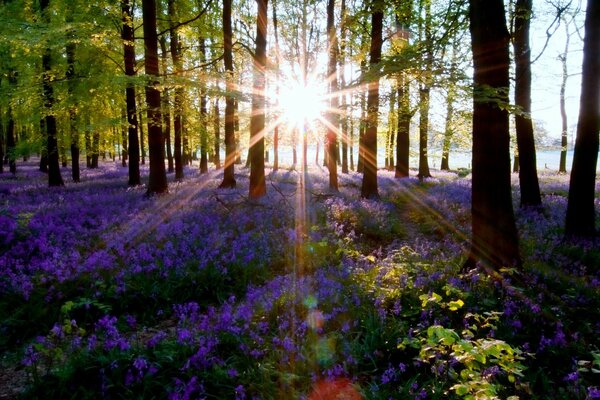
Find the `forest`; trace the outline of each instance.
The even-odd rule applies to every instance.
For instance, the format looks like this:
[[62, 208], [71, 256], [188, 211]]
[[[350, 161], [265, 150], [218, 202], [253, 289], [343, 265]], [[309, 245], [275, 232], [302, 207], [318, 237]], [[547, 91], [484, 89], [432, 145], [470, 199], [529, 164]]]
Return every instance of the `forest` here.
[[[0, 0], [0, 399], [423, 399], [600, 399], [600, 250], [597, 227], [600, 186], [596, 181], [600, 125], [600, 2], [595, 0], [127, 0]], [[546, 68], [555, 73], [556, 103], [549, 113], [560, 117], [560, 126], [545, 126], [536, 97]], [[539, 151], [552, 145], [559, 168], [540, 168]], [[582, 81], [575, 100], [570, 94], [575, 79]]]

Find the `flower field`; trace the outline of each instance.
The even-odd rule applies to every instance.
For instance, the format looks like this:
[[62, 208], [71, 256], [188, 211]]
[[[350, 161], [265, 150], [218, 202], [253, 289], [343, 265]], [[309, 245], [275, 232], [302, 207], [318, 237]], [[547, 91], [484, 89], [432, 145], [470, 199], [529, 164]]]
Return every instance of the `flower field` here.
[[94, 170], [82, 170], [82, 182], [61, 188], [47, 188], [47, 177], [32, 164], [20, 164], [18, 174], [0, 176], [0, 399], [513, 399], [600, 399], [600, 247], [598, 243], [566, 241], [563, 235], [569, 176], [542, 173], [543, 211], [518, 209], [518, 177], [513, 174], [513, 195], [524, 263], [523, 271], [503, 270], [503, 279], [492, 279], [480, 271], [462, 271], [470, 240], [470, 179], [456, 173], [435, 171], [433, 179], [394, 179], [391, 172], [379, 171], [380, 202], [360, 199], [361, 174], [340, 174], [340, 193], [329, 193], [326, 171], [311, 166], [306, 174], [291, 169], [267, 170], [267, 196], [258, 201], [248, 200], [248, 170], [236, 166], [237, 189], [217, 189], [223, 174], [217, 169], [203, 175], [190, 166], [183, 182], [170, 182], [168, 195], [145, 197], [145, 187], [127, 188], [127, 169], [109, 162]]

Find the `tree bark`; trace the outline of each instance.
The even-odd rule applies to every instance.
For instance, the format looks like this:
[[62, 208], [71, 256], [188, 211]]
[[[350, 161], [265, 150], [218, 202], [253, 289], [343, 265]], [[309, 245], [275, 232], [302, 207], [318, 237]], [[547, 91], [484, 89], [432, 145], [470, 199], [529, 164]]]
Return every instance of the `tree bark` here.
[[[367, 125], [365, 131], [364, 140], [363, 165], [364, 171], [361, 190], [361, 197], [371, 199], [379, 198], [377, 178], [377, 132], [379, 100], [379, 79], [376, 78], [368, 84], [367, 113]], [[383, 18], [383, 4], [379, 2], [374, 5], [372, 15], [370, 61], [371, 68], [373, 68], [381, 61]]]
[[336, 30], [334, 21], [335, 17], [335, 0], [328, 0], [327, 5], [327, 18], [328, 50], [329, 55], [328, 66], [328, 75], [330, 100], [329, 109], [327, 115], [328, 124], [327, 129], [327, 141], [326, 145], [327, 163], [329, 174], [329, 189], [333, 191], [338, 191], [337, 156], [337, 132], [339, 129], [339, 120], [338, 111], [339, 105], [337, 71], [337, 59], [338, 47]]
[[[47, 142], [48, 172], [48, 182], [49, 186], [65, 186], [61, 175], [59, 161], [59, 153], [57, 137], [56, 120], [52, 110], [54, 103], [54, 94], [52, 84], [52, 65], [51, 48], [47, 46], [42, 57], [43, 75], [43, 92], [44, 106], [46, 110], [45, 123]], [[50, 21], [50, 15], [47, 9], [49, 5], [49, 0], [40, 0], [40, 8], [44, 21], [47, 25]]]
[[[172, 150], [173, 144], [171, 140], [171, 112], [170, 89], [165, 85], [161, 94], [163, 128], [163, 133], [165, 141], [165, 147], [167, 162], [167, 173], [173, 173], [175, 170], [173, 152]], [[166, 38], [164, 34], [159, 40], [161, 51], [162, 74], [165, 80], [167, 80], [168, 72], [168, 56]]]
[[[175, 179], [179, 181], [184, 178], [183, 166], [184, 162], [182, 155], [183, 116], [183, 111], [184, 93], [183, 89], [180, 85], [176, 85], [175, 90], [174, 105], [173, 109], [174, 113], [174, 149], [175, 171]], [[181, 49], [178, 33], [175, 24], [176, 15], [174, 0], [168, 0], [169, 29], [170, 39], [170, 48], [173, 64], [175, 76], [181, 75], [182, 65], [180, 53]]]
[[150, 168], [147, 192], [148, 195], [164, 193], [168, 191], [168, 186], [164, 158], [164, 139], [162, 130], [161, 103], [160, 93], [157, 87], [159, 74], [158, 53], [157, 33], [156, 28], [156, 4], [155, 0], [144, 0], [142, 4], [142, 10], [144, 21], [143, 27], [145, 51], [145, 71], [149, 78], [145, 91], [147, 107], [148, 139]]
[[[206, 84], [202, 82], [200, 97], [200, 117], [201, 121], [200, 134], [200, 173], [203, 174], [208, 172], [208, 140], [207, 136], [208, 124], [207, 96], [206, 91]], [[206, 39], [202, 36], [200, 39], [200, 50], [202, 63], [206, 61]]]
[[519, 176], [522, 207], [541, 207], [541, 197], [537, 173], [536, 160], [536, 153], [531, 115], [531, 53], [529, 43], [530, 22], [532, 11], [532, 0], [517, 0], [515, 7], [515, 29], [513, 43], [515, 58], [515, 104], [520, 109], [515, 117], [517, 141], [519, 156]]
[[[69, 29], [67, 33], [68, 42], [66, 46], [67, 66], [67, 70], [65, 75], [68, 82], [68, 92], [72, 103], [69, 109], [69, 127], [71, 139], [70, 144], [72, 175], [73, 182], [80, 182], [80, 176], [79, 157], [80, 153], [79, 146], [79, 134], [77, 124], [77, 112], [74, 103], [75, 79], [75, 55], [76, 45], [74, 39], [74, 33], [72, 29]], [[67, 23], [72, 22], [72, 17], [70, 14], [67, 18]], [[126, 162], [125, 157], [122, 162]]]
[[487, 270], [498, 270], [503, 267], [521, 266], [518, 240], [511, 195], [509, 116], [504, 105], [508, 104], [509, 72], [509, 36], [506, 26], [505, 13], [503, 0], [470, 0], [469, 16], [474, 66], [473, 131], [472, 200], [472, 237], [470, 254], [465, 265], [466, 269], [474, 267], [479, 260]]
[[433, 45], [431, 11], [431, 4], [430, 0], [421, 0], [421, 7], [425, 2], [425, 16], [424, 23], [419, 23], [422, 27], [425, 44], [425, 55], [422, 82], [419, 94], [420, 94], [419, 105], [420, 105], [419, 136], [419, 168], [418, 175], [419, 179], [431, 177], [428, 160], [428, 138], [429, 122], [430, 100], [430, 92], [433, 70]]
[[594, 201], [595, 197], [596, 170], [599, 147], [600, 105], [600, 23], [600, 3], [596, 0], [588, 0], [586, 10], [584, 48], [582, 71], [582, 84], [579, 115], [572, 170], [571, 172], [565, 230], [568, 236], [591, 237], [596, 235]]
[[563, 53], [558, 57], [561, 62], [562, 68], [562, 78], [560, 92], [560, 109], [562, 126], [561, 127], [561, 148], [559, 169], [559, 173], [567, 173], [566, 162], [568, 146], [568, 120], [566, 110], [566, 102], [565, 98], [567, 82], [569, 76], [568, 74], [567, 59], [570, 43], [570, 39], [569, 22], [563, 21], [566, 32], [566, 40]]
[[220, 115], [219, 102], [219, 98], [215, 98], [214, 102], [213, 111], [213, 125], [215, 138], [214, 139], [214, 162], [216, 170], [221, 168], [220, 149]]
[[267, 12], [268, 0], [257, 0], [258, 8], [257, 16], [256, 47], [254, 58], [252, 109], [250, 124], [250, 174], [249, 197], [255, 199], [260, 198], [266, 194], [266, 187], [264, 165], [264, 158], [265, 98], [264, 94], [265, 86], [266, 53], [267, 35]]
[[233, 94], [234, 88], [232, 41], [232, 25], [231, 20], [232, 0], [223, 0], [223, 25], [224, 47], [224, 63], [226, 78], [225, 113], [225, 139], [225, 159], [223, 180], [219, 187], [224, 188], [234, 188], [236, 185], [234, 174], [234, 167], [237, 150], [235, 136], [235, 99]]

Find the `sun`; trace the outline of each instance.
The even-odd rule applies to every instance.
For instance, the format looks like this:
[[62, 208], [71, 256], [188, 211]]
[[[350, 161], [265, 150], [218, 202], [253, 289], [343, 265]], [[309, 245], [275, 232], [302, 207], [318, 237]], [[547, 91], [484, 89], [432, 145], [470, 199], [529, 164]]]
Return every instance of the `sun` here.
[[325, 112], [326, 106], [322, 89], [315, 83], [309, 83], [305, 85], [299, 82], [293, 82], [292, 84], [282, 87], [278, 99], [278, 108], [281, 114], [281, 120], [294, 126], [299, 126], [307, 122], [312, 122], [317, 119], [321, 118], [323, 113]]

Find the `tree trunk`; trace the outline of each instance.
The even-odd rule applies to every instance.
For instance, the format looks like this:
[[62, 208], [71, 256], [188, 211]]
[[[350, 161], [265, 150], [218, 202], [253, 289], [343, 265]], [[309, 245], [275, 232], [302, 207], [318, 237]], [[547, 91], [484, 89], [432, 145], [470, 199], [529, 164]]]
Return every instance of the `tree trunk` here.
[[336, 30], [334, 22], [335, 0], [328, 0], [327, 5], [327, 25], [329, 54], [328, 69], [329, 92], [330, 98], [329, 110], [327, 114], [328, 125], [327, 128], [327, 140], [326, 149], [329, 174], [329, 189], [338, 192], [337, 153], [337, 132], [339, 129], [339, 109], [337, 70], [337, 58], [338, 48]]
[[11, 107], [9, 105], [8, 112], [8, 116], [6, 132], [6, 142], [7, 153], [9, 168], [10, 173], [16, 174], [16, 156], [15, 151], [16, 151], [15, 128], [15, 124]]
[[232, 25], [231, 20], [232, 0], [224, 0], [223, 5], [223, 25], [224, 47], [224, 63], [226, 78], [225, 113], [225, 160], [223, 180], [219, 187], [224, 188], [234, 188], [236, 185], [234, 174], [234, 164], [236, 156], [235, 123], [235, 100], [233, 94], [234, 88], [232, 44]]
[[[48, 175], [48, 182], [49, 186], [65, 186], [61, 175], [59, 161], [59, 153], [57, 137], [56, 120], [52, 110], [54, 103], [54, 94], [52, 84], [52, 71], [51, 48], [47, 46], [42, 57], [43, 75], [43, 100], [46, 111], [45, 122], [45, 126], [47, 137]], [[49, 4], [49, 0], [40, 0], [40, 7], [43, 17], [43, 21], [48, 25], [50, 21], [50, 14], [47, 10]]]
[[389, 102], [388, 125], [388, 129], [386, 137], [385, 160], [385, 168], [388, 170], [394, 170], [394, 147], [395, 137], [397, 125], [394, 123], [397, 117], [396, 104], [396, 96], [397, 92], [396, 88], [392, 84]]
[[566, 232], [567, 236], [590, 237], [596, 235], [594, 202], [595, 197], [596, 170], [599, 147], [600, 105], [600, 23], [600, 3], [596, 0], [588, 0], [586, 10], [584, 48], [582, 71], [582, 84], [579, 116], [572, 169], [571, 173], [566, 220]]
[[405, 72], [400, 72], [397, 85], [398, 117], [398, 123], [396, 145], [396, 160], [395, 177], [400, 178], [409, 177], [410, 137], [410, 122], [411, 118], [410, 105], [410, 98], [409, 87]]
[[[183, 112], [184, 92], [182, 86], [178, 85], [175, 87], [174, 110], [174, 149], [175, 171], [175, 179], [178, 181], [184, 178], [183, 166], [184, 162], [182, 155], [183, 116]], [[177, 29], [175, 27], [176, 14], [174, 0], [168, 0], [169, 31], [170, 37], [170, 48], [174, 69], [175, 76], [180, 76], [182, 69], [182, 64], [180, 54], [181, 51]]]
[[[126, 101], [128, 129], [128, 157], [129, 161], [128, 174], [128, 186], [135, 186], [141, 183], [139, 166], [140, 158], [140, 152], [138, 136], [138, 128], [137, 111], [135, 93], [135, 87], [132, 81], [128, 81], [126, 88]], [[124, 50], [124, 58], [125, 74], [129, 79], [136, 75], [135, 64], [135, 54], [134, 37], [133, 16], [129, 0], [123, 0], [121, 4], [123, 25], [122, 30], [122, 35]]]
[[530, 22], [532, 11], [532, 0], [517, 0], [515, 7], [515, 29], [513, 43], [515, 58], [515, 104], [521, 110], [515, 115], [517, 142], [519, 153], [519, 161], [520, 165], [519, 176], [522, 207], [541, 207], [541, 197], [537, 173], [535, 144], [531, 116], [531, 54], [529, 43]]
[[[466, 269], [474, 267], [479, 260], [486, 269], [498, 270], [503, 267], [521, 266], [519, 244], [515, 221], [511, 195], [510, 162], [510, 142], [508, 112], [497, 101], [508, 104], [509, 73], [509, 36], [506, 26], [505, 13], [503, 0], [470, 0], [470, 10], [469, 15], [474, 67], [473, 130], [472, 201], [472, 237], [470, 254], [465, 265]], [[494, 100], [490, 100], [490, 90], [494, 90], [493, 96]]]
[[562, 126], [561, 127], [561, 148], [559, 169], [559, 173], [567, 173], [566, 162], [568, 147], [568, 123], [566, 109], [565, 96], [568, 77], [567, 59], [570, 43], [569, 23], [563, 21], [565, 26], [566, 34], [566, 38], [565, 47], [563, 53], [558, 57], [561, 62], [562, 68], [562, 79], [560, 91], [560, 109]]
[[267, 12], [268, 0], [257, 0], [258, 8], [257, 16], [256, 47], [254, 58], [252, 109], [250, 124], [250, 174], [249, 197], [255, 199], [260, 198], [266, 194], [266, 187], [264, 165], [264, 158], [265, 98], [264, 94], [265, 86], [266, 51], [267, 37]]
[[[276, 0], [273, 0], [272, 5], [272, 15], [274, 32], [275, 46], [275, 69], [276, 73], [275, 84], [275, 93], [276, 99], [279, 99], [280, 90], [279, 85], [280, 78], [279, 71], [280, 68], [279, 53], [278, 25], [277, 14]], [[273, 150], [274, 154], [273, 167], [273, 171], [277, 171], [279, 168], [279, 123], [277, 123], [274, 128], [273, 139]], [[278, 104], [276, 104], [276, 108], [278, 108]], [[277, 118], [280, 116], [276, 116]]]
[[[167, 173], [172, 173], [175, 171], [172, 147], [173, 145], [171, 139], [171, 105], [169, 91], [169, 87], [165, 86], [162, 91], [161, 99], [162, 107], [163, 129], [163, 133], [165, 141], [165, 148], [167, 159]], [[167, 80], [168, 72], [168, 54], [167, 49], [166, 36], [164, 35], [158, 40], [161, 48], [161, 55], [162, 73], [165, 80]]]
[[[364, 171], [361, 189], [361, 197], [369, 199], [379, 198], [377, 176], [377, 132], [379, 100], [379, 79], [376, 78], [368, 84], [367, 113], [367, 125], [365, 130], [364, 139], [363, 165]], [[370, 63], [372, 68], [381, 61], [383, 18], [383, 4], [379, 2], [374, 5], [372, 13], [371, 30]]]
[[340, 45], [339, 70], [342, 100], [341, 127], [341, 163], [342, 173], [349, 173], [348, 162], [348, 148], [349, 138], [348, 131], [349, 127], [348, 120], [348, 110], [347, 95], [345, 91], [346, 82], [345, 77], [345, 73], [347, 37], [347, 17], [346, 0], [342, 0], [340, 7], [341, 22], [340, 27]]
[[452, 139], [454, 135], [454, 116], [455, 110], [454, 105], [456, 98], [456, 84], [458, 68], [457, 65], [458, 59], [457, 61], [458, 43], [456, 39], [452, 42], [452, 52], [449, 76], [449, 83], [446, 101], [446, 113], [444, 138], [442, 148], [442, 156], [440, 170], [450, 170], [449, 163], [449, 156]]
[[92, 138], [92, 153], [91, 168], [95, 169], [99, 167], [99, 150], [100, 134], [98, 130], [97, 129], [93, 131]]
[[428, 138], [429, 122], [430, 100], [430, 91], [433, 71], [433, 45], [431, 11], [431, 4], [430, 0], [421, 0], [425, 2], [425, 17], [424, 24], [420, 23], [422, 27], [425, 41], [425, 57], [421, 88], [420, 89], [420, 98], [419, 103], [420, 107], [419, 134], [419, 168], [418, 175], [419, 179], [431, 177], [428, 161]]
[[[80, 182], [79, 151], [79, 134], [77, 126], [77, 113], [75, 105], [73, 104], [69, 108], [69, 125], [71, 140], [70, 145], [72, 176], [73, 182]], [[66, 77], [68, 81], [68, 89], [69, 95], [74, 104], [75, 79], [75, 43], [72, 41], [66, 44], [67, 66]], [[73, 40], [73, 32], [69, 31], [68, 36], [69, 40]], [[126, 161], [124, 156], [123, 162], [125, 163]]]
[[147, 108], [148, 140], [150, 167], [147, 194], [160, 194], [168, 191], [168, 187], [164, 159], [164, 139], [162, 129], [161, 110], [160, 112], [161, 102], [160, 93], [157, 88], [159, 75], [158, 52], [157, 34], [156, 27], [156, 4], [155, 0], [144, 0], [142, 4], [145, 57], [144, 63], [146, 74], [150, 78], [145, 89]]
[[[201, 123], [200, 132], [200, 173], [203, 174], [208, 172], [208, 141], [207, 134], [208, 118], [207, 103], [206, 84], [202, 82], [200, 97], [200, 125]], [[206, 62], [206, 39], [202, 36], [200, 39], [200, 54], [202, 62]]]
[[215, 98], [214, 102], [213, 115], [214, 113], [213, 120], [213, 125], [215, 138], [214, 145], [214, 163], [216, 169], [221, 169], [220, 148], [220, 120], [219, 99]]

